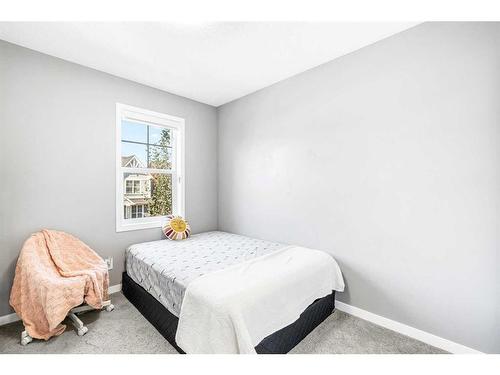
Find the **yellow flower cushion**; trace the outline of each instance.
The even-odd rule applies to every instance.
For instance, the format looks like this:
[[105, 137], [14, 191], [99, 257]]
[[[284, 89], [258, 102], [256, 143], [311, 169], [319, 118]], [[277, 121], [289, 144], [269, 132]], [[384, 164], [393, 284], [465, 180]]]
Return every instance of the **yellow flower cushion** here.
[[165, 236], [171, 240], [182, 240], [188, 238], [190, 235], [191, 229], [189, 223], [185, 219], [180, 216], [168, 215], [166, 223], [163, 225], [162, 229]]

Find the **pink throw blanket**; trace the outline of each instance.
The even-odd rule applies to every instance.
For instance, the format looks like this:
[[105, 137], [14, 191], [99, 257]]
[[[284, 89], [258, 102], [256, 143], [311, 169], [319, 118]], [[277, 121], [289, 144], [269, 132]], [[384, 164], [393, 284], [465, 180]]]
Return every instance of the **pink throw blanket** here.
[[89, 247], [77, 238], [61, 231], [43, 230], [32, 235], [24, 244], [17, 262], [14, 281], [10, 297], [10, 304], [22, 320], [29, 335], [35, 338], [46, 340], [53, 336], [62, 334], [67, 326], [61, 324], [71, 309], [85, 302], [96, 309], [102, 308], [103, 304], [108, 298], [109, 279], [107, 266], [103, 259]]

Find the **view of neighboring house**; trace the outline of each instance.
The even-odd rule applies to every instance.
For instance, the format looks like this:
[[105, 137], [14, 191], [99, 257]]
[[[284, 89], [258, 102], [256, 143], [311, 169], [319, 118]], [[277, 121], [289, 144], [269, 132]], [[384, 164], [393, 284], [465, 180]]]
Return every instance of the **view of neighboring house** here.
[[[148, 216], [149, 209], [148, 209], [151, 196], [151, 181], [153, 177], [149, 174], [137, 173], [125, 173], [123, 182], [124, 200], [123, 198], [124, 213], [124, 218], [127, 219], [140, 218]], [[142, 164], [138, 158], [134, 155], [122, 157], [122, 166], [132, 168], [143, 168]]]

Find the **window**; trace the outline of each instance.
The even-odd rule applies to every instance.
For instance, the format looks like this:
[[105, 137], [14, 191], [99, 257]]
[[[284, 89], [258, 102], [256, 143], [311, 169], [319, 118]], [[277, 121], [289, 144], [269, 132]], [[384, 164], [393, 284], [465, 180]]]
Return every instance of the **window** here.
[[146, 205], [136, 205], [131, 207], [131, 218], [140, 218], [144, 217], [146, 213], [145, 210]]
[[150, 228], [161, 227], [166, 215], [172, 214], [184, 216], [184, 120], [180, 118], [171, 116], [121, 104], [117, 104], [116, 137], [116, 191], [116, 231], [123, 231]]
[[138, 180], [125, 179], [126, 184], [126, 188], [125, 193], [128, 194], [141, 194], [141, 182]]

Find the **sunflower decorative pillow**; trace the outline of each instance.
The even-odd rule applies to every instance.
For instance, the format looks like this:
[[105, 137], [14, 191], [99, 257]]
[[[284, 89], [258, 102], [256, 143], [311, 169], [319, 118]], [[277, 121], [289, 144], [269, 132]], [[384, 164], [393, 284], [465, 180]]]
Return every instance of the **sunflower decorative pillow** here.
[[188, 238], [190, 235], [191, 229], [189, 223], [185, 219], [180, 216], [168, 215], [166, 223], [162, 227], [163, 232], [168, 239], [173, 240], [182, 240]]

